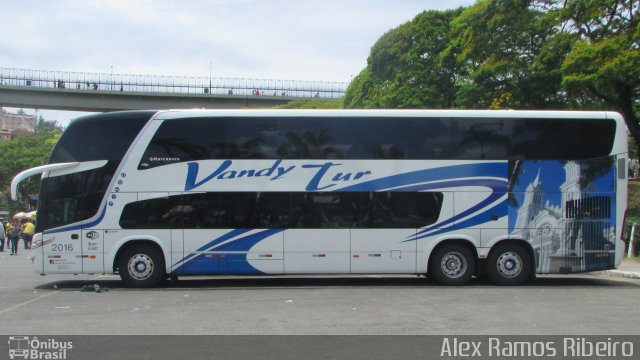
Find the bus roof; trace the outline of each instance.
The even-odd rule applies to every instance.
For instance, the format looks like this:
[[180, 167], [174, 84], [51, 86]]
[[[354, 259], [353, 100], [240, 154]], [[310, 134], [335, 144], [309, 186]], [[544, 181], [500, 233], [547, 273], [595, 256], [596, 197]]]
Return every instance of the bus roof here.
[[161, 110], [154, 116], [154, 120], [163, 120], [187, 117], [250, 117], [254, 116], [277, 117], [324, 117], [328, 116], [355, 117], [435, 117], [463, 118], [467, 117], [506, 118], [534, 118], [601, 119], [606, 118], [618, 120], [622, 120], [621, 116], [615, 112], [595, 111], [570, 111], [506, 110], [453, 110], [385, 109], [351, 110], [339, 109], [332, 110], [302, 109], [289, 110], [277, 109], [231, 109], [217, 110], [192, 109], [188, 110]]

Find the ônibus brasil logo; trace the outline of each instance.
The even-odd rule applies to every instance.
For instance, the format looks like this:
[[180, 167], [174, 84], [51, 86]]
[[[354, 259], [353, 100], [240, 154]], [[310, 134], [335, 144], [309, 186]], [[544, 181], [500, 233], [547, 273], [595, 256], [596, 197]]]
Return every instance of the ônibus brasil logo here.
[[58, 341], [54, 339], [39, 340], [37, 337], [21, 336], [10, 336], [8, 341], [9, 349], [9, 359], [27, 359], [31, 360], [42, 359], [67, 359], [67, 351], [73, 348], [73, 345], [71, 341]]

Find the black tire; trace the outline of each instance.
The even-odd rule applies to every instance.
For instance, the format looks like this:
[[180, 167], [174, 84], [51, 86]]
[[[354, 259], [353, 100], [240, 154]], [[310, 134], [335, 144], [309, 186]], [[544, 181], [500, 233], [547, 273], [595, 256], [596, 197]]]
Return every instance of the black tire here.
[[149, 288], [157, 286], [166, 279], [165, 262], [161, 251], [156, 247], [145, 244], [128, 246], [122, 253], [119, 258], [118, 264], [119, 274], [126, 286], [138, 288]]
[[441, 285], [453, 286], [464, 285], [469, 281], [475, 272], [476, 264], [476, 260], [473, 254], [466, 246], [459, 244], [445, 244], [437, 249], [431, 258], [429, 269], [429, 277], [433, 279]]
[[532, 262], [531, 255], [522, 245], [510, 243], [498, 245], [492, 249], [486, 262], [486, 272], [488, 277], [494, 284], [508, 286], [520, 285], [526, 282], [531, 278], [532, 266]]

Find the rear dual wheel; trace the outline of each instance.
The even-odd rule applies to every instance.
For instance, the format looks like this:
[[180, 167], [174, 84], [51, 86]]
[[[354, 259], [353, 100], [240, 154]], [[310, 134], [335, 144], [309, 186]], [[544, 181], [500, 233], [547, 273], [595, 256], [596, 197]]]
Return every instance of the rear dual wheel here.
[[[487, 276], [494, 284], [507, 286], [520, 285], [528, 281], [531, 277], [533, 269], [533, 258], [523, 245], [515, 243], [504, 243], [496, 246], [492, 249], [485, 263], [485, 268]], [[466, 284], [474, 274], [476, 269], [476, 258], [470, 249], [458, 243], [445, 244], [437, 249], [431, 259], [429, 267], [429, 276], [440, 284], [453, 286]]]
[[522, 245], [510, 243], [498, 244], [494, 249], [492, 249], [486, 262], [486, 271], [487, 275], [492, 282], [498, 285], [520, 285], [528, 281], [532, 273], [532, 260], [530, 254]]

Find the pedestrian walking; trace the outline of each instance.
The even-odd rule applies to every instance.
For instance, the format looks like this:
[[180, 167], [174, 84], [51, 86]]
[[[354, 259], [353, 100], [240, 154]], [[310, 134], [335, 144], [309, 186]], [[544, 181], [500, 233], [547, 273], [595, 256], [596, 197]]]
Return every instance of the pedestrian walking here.
[[30, 249], [35, 226], [34, 225], [31, 221], [32, 220], [27, 220], [23, 226], [22, 229], [22, 236], [24, 244], [24, 249]]
[[8, 247], [11, 252], [10, 256], [11, 255], [13, 255], [12, 251], [11, 250], [12, 247], [11, 242], [11, 237], [12, 225], [11, 221], [9, 221], [6, 223], [5, 230], [6, 243], [7, 249]]
[[19, 223], [17, 221], [13, 221], [12, 223], [8, 225], [8, 227], [6, 231], [8, 233], [8, 237], [10, 242], [10, 248], [11, 252], [10, 255], [17, 255], [19, 237], [21, 231]]
[[3, 224], [1, 219], [0, 222], [0, 252], [3, 252], [4, 250], [6, 235], [5, 229]]

